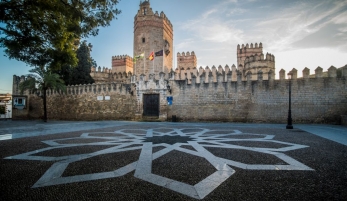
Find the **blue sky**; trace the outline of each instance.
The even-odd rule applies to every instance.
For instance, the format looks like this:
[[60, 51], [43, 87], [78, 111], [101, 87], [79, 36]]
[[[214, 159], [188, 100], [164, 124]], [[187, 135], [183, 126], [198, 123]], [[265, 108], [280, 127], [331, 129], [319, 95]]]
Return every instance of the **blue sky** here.
[[[326, 71], [330, 66], [341, 67], [347, 64], [347, 0], [209, 0], [150, 0], [153, 11], [163, 11], [170, 20], [174, 27], [174, 43], [175, 53], [180, 52], [194, 51], [198, 60], [198, 67], [226, 65], [236, 64], [236, 45], [241, 44], [262, 42], [264, 51], [274, 54], [276, 58], [276, 77], [282, 68], [288, 71], [295, 67], [299, 72], [299, 77], [306, 66], [311, 70], [311, 75], [319, 65]], [[93, 47], [91, 54], [99, 66], [111, 67], [111, 56], [126, 54], [132, 56], [133, 52], [133, 35], [134, 17], [139, 8], [139, 0], [121, 0], [117, 7], [123, 11], [117, 18], [111, 22], [111, 27], [101, 28], [98, 36], [87, 38], [88, 42], [92, 43]], [[0, 50], [0, 93], [11, 93], [13, 75], [25, 75], [31, 67], [15, 60], [10, 60], [4, 56], [3, 49]]]

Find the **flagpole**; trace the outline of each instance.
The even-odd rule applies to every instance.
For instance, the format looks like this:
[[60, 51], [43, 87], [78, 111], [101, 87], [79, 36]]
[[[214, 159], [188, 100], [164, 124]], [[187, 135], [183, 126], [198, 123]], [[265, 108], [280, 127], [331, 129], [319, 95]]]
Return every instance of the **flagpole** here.
[[145, 76], [145, 52], [144, 50], [143, 63], [144, 61], [143, 73]]
[[[175, 66], [176, 64], [175, 57], [176, 53], [175, 52], [175, 46], [172, 48], [174, 49], [173, 58], [174, 62], [173, 60], [174, 64], [173, 68], [175, 68], [176, 70]], [[174, 70], [175, 69], [173, 69], [173, 70]]]
[[134, 52], [134, 57], [133, 62], [135, 62], [134, 76], [136, 73], [137, 75], [137, 68], [136, 61], [137, 63], [136, 55]]
[[154, 74], [154, 63], [155, 59], [154, 52], [154, 48], [153, 50], [153, 63], [152, 74]]

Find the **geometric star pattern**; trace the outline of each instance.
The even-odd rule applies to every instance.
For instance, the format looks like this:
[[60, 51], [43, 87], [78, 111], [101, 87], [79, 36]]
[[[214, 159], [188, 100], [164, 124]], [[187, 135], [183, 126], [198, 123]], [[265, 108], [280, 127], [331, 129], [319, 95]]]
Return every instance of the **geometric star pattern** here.
[[[308, 146], [280, 141], [273, 140], [274, 135], [247, 133], [243, 133], [238, 130], [218, 129], [214, 130], [202, 128], [186, 128], [182, 129], [170, 128], [157, 128], [155, 129], [120, 129], [113, 132], [99, 132], [83, 133], [80, 137], [59, 139], [42, 141], [50, 147], [4, 158], [11, 159], [49, 161], [55, 162], [42, 176], [33, 186], [33, 188], [78, 182], [82, 182], [103, 179], [120, 177], [129, 173], [135, 171], [134, 176], [137, 178], [191, 197], [197, 199], [202, 199], [213, 191], [236, 172], [232, 167], [250, 170], [297, 170], [310, 171], [314, 170], [284, 153], [284, 152], [308, 147]], [[177, 151], [206, 159], [215, 169], [215, 172], [193, 185], [178, 181], [159, 175], [152, 173], [152, 162], [172, 151]], [[69, 164], [79, 161], [106, 154], [128, 152], [126, 151], [141, 150], [138, 160], [125, 165], [112, 171], [89, 174], [70, 176], [62, 176]], [[273, 156], [284, 162], [280, 164], [249, 164], [215, 155], [209, 151], [209, 148], [218, 148], [232, 152], [232, 150], [245, 150]], [[83, 146], [104, 146], [104, 149], [99, 150], [89, 153], [61, 156], [40, 156], [40, 153], [46, 152], [52, 150], [77, 147]], [[164, 147], [163, 149], [153, 152], [154, 147]], [[191, 146], [195, 150], [184, 148], [187, 146]], [[168, 140], [167, 144], [164, 140]]]

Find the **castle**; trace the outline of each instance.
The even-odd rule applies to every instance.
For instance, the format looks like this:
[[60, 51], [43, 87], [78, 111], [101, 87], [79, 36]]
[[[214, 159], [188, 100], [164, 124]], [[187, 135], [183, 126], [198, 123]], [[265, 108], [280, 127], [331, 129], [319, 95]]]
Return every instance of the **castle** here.
[[[134, 57], [126, 55], [112, 56], [112, 68], [92, 67], [91, 74], [96, 84], [68, 86], [66, 94], [62, 95], [54, 91], [48, 91], [48, 113], [50, 119], [83, 120], [118, 119], [139, 120], [148, 118], [165, 121], [174, 117], [181, 121], [276, 122], [286, 122], [288, 106], [288, 92], [289, 80], [285, 79], [286, 72], [282, 69], [279, 73], [279, 80], [275, 80], [275, 56], [266, 52], [264, 56], [262, 43], [237, 45], [237, 65], [228, 66], [197, 67], [197, 58], [195, 52], [177, 53], [177, 68], [173, 70], [173, 26], [167, 16], [163, 13], [153, 12], [149, 0], [140, 2], [139, 9], [134, 19]], [[325, 77], [321, 67], [315, 69], [315, 74], [311, 76], [309, 68], [304, 69], [302, 78], [298, 78], [296, 69], [292, 69], [292, 88], [293, 116], [294, 122], [336, 123], [340, 121], [342, 115], [347, 113], [347, 87], [346, 83], [347, 65], [339, 69], [330, 66]], [[23, 98], [28, 99], [24, 110], [16, 110], [12, 113], [14, 118], [39, 118], [42, 113], [42, 100], [35, 95], [27, 93]], [[14, 76], [13, 94], [18, 96], [18, 85], [25, 77]]]
[[[97, 83], [119, 81], [119, 74], [130, 74], [139, 76], [152, 74], [158, 77], [161, 72], [167, 74], [173, 70], [173, 26], [170, 21], [162, 11], [159, 15], [158, 11], [154, 12], [150, 6], [150, 1], [140, 2], [140, 8], [135, 16], [134, 25], [134, 53], [135, 57], [142, 54], [145, 55], [143, 59], [137, 59], [134, 64], [134, 58], [127, 55], [112, 56], [112, 68], [97, 68], [93, 67], [91, 75]], [[254, 43], [244, 45], [243, 44], [237, 46], [237, 70], [243, 75], [241, 80], [245, 81], [247, 76], [251, 76], [253, 81], [257, 79], [257, 73], [261, 70], [264, 74], [263, 80], [268, 80], [267, 74], [270, 72], [275, 73], [275, 59], [274, 55], [267, 53], [264, 58], [262, 43]], [[197, 66], [197, 58], [194, 51], [192, 52], [187, 52], [177, 53], [177, 68], [179, 72], [198, 67]], [[156, 52], [158, 51], [162, 51], [162, 55], [158, 57], [156, 55], [154, 61], [149, 60], [149, 56], [151, 52]]]

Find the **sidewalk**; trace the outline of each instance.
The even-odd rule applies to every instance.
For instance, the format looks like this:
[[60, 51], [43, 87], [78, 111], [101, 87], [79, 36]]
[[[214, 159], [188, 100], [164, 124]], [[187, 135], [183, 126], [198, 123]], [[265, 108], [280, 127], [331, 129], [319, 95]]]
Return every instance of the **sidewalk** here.
[[304, 125], [297, 124], [299, 125], [295, 125], [295, 127], [305, 131], [316, 135], [330, 140], [344, 145], [347, 146], [347, 127], [343, 126], [333, 125], [308, 125], [302, 124]]

